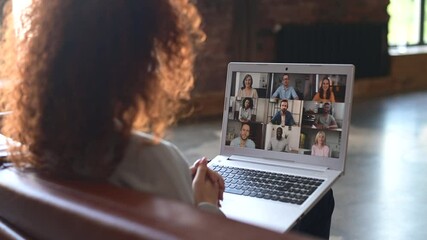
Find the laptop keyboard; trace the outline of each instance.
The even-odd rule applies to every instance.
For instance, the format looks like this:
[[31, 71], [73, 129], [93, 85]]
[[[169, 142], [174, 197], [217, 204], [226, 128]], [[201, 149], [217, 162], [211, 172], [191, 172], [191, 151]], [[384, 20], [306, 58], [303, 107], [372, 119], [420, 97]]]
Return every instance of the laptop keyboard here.
[[232, 167], [213, 165], [212, 169], [218, 172], [225, 179], [225, 192], [235, 194], [247, 196], [267, 199], [301, 205], [322, 183], [325, 180], [291, 175], [247, 169]]

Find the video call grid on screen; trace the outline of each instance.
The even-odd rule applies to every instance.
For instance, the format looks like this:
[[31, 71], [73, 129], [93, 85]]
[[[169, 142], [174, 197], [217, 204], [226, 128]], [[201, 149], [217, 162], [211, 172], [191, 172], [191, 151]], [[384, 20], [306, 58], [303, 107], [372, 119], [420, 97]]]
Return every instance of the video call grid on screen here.
[[[267, 151], [274, 151], [330, 158], [338, 158], [340, 154], [341, 129], [345, 110], [346, 75], [329, 74], [273, 73], [245, 72], [232, 72], [232, 80], [230, 88], [227, 123], [227, 129], [225, 145], [232, 146], [241, 139], [242, 126], [247, 124], [244, 130], [249, 127], [249, 138], [252, 144], [247, 143], [246, 147], [253, 147]], [[288, 96], [273, 95], [277, 89], [284, 85], [287, 78], [287, 86]], [[250, 90], [244, 89], [245, 79], [252, 78]], [[280, 113], [282, 104], [287, 106], [287, 113], [283, 119]], [[329, 89], [329, 95], [327, 90], [323, 89]]]

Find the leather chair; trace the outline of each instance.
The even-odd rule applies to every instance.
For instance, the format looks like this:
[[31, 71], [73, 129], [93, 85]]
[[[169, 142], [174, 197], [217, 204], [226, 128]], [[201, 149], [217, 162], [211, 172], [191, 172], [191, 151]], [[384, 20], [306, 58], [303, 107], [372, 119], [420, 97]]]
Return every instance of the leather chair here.
[[0, 170], [0, 239], [106, 239], [251, 239], [313, 239], [292, 233], [280, 234], [231, 220], [224, 217], [201, 211], [189, 205], [149, 194], [114, 186], [106, 183], [56, 179], [29, 172], [21, 172], [10, 167]]

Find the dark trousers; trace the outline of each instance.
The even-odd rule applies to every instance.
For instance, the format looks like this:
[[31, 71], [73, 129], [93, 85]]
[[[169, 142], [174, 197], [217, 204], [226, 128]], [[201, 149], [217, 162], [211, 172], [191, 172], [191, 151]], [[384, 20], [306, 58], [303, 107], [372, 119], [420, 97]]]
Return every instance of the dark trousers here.
[[331, 221], [332, 215], [335, 205], [335, 203], [332, 189], [330, 189], [314, 207], [291, 229], [294, 231], [299, 232], [326, 239], [329, 239], [330, 233]]

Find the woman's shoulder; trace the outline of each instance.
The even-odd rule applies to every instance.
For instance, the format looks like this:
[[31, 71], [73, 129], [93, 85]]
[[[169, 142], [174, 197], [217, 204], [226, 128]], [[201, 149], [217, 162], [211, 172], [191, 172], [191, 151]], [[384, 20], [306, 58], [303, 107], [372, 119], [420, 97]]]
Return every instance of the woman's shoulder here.
[[252, 97], [256, 99], [257, 98], [258, 98], [257, 90], [254, 88], [252, 88]]
[[312, 100], [315, 101], [320, 100], [320, 95], [318, 91], [314, 96]]
[[118, 185], [123, 185], [138, 190], [156, 193], [167, 197], [181, 200], [187, 202], [191, 202], [191, 180], [189, 172], [189, 165], [182, 154], [175, 145], [165, 140], [157, 139], [150, 134], [138, 132], [133, 132], [130, 137], [128, 144], [124, 152], [123, 158], [110, 178], [110, 181]]
[[129, 140], [127, 151], [133, 152], [139, 154], [149, 157], [154, 157], [159, 158], [168, 157], [174, 159], [183, 157], [177, 147], [172, 143], [168, 141], [143, 132], [133, 132]]
[[183, 155], [175, 145], [163, 139], [157, 139], [152, 135], [144, 133], [133, 132], [125, 149], [123, 157], [118, 167], [118, 171], [120, 168], [125, 169], [125, 171], [148, 175], [152, 174], [167, 173], [175, 175], [176, 174], [181, 174], [188, 171], [189, 164], [188, 163]]
[[335, 100], [335, 96], [333, 91], [331, 91], [330, 97], [330, 101], [333, 102], [337, 101]]
[[157, 138], [151, 134], [143, 132], [137, 131], [133, 131], [130, 136], [130, 141], [132, 141], [138, 143], [146, 144], [147, 143], [153, 143], [157, 141], [161, 145], [174, 145], [171, 143], [161, 138]]

